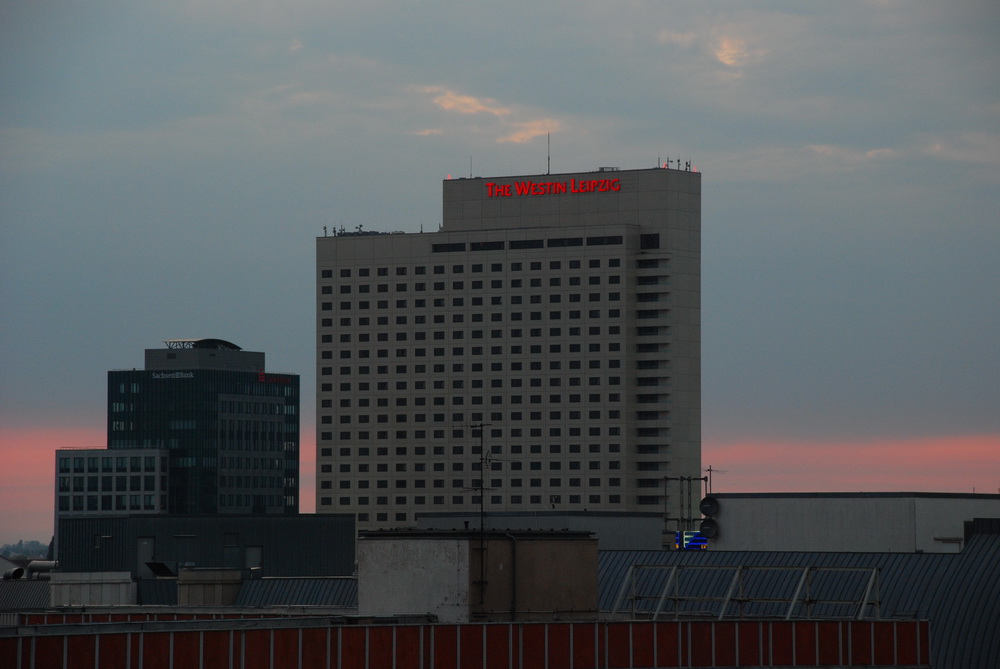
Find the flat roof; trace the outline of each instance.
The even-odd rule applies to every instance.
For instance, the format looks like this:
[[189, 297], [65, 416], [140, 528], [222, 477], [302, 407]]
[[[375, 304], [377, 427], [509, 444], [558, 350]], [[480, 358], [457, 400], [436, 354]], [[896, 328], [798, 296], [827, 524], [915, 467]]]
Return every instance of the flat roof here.
[[629, 168], [623, 168], [616, 166], [599, 166], [592, 169], [526, 174], [516, 174], [485, 176], [478, 175], [474, 176], [458, 176], [442, 179], [443, 183], [476, 180], [494, 180], [534, 178], [566, 176], [580, 174], [612, 174], [657, 171], [664, 171], [695, 174], [700, 174], [699, 170], [688, 161], [685, 168], [680, 167], [680, 161], [671, 160], [671, 164], [676, 162], [678, 166], [660, 166]]
[[478, 539], [482, 537], [503, 539], [513, 537], [518, 540], [543, 539], [578, 539], [591, 538], [594, 533], [589, 531], [577, 530], [559, 530], [487, 529], [483, 531], [476, 529], [405, 529], [369, 530], [357, 532], [360, 539], [453, 539], [457, 538], [468, 539]]
[[[488, 519], [500, 519], [512, 517], [537, 517], [542, 518], [575, 517], [581, 517], [585, 518], [594, 517], [619, 518], [623, 517], [662, 518], [662, 512], [642, 511], [588, 510], [540, 510], [534, 511], [513, 510], [509, 511], [488, 511], [483, 515]], [[473, 516], [478, 517], [480, 512], [473, 510], [468, 511], [432, 511], [416, 512], [415, 517], [419, 519], [450, 518], [465, 518]]]
[[239, 351], [243, 349], [230, 341], [214, 338], [197, 338], [193, 339], [173, 339], [163, 340], [168, 349], [192, 349], [196, 348], [201, 349], [228, 350]]
[[1000, 500], [1000, 494], [982, 493], [936, 492], [725, 492], [712, 492], [710, 496], [720, 498], [786, 499], [791, 498], [836, 498], [840, 499], [861, 498], [922, 498], [945, 499], [991, 499]]

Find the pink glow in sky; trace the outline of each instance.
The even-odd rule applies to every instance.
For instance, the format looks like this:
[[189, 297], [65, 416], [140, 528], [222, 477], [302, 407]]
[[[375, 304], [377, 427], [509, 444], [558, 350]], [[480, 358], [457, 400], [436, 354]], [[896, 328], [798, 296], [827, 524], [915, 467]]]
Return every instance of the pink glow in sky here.
[[787, 442], [734, 441], [727, 443], [706, 443], [703, 447], [703, 464], [722, 471], [713, 473], [713, 491], [718, 492], [867, 492], [898, 491], [985, 493], [1000, 493], [1000, 435], [964, 435], [966, 436], [851, 441]]
[[103, 448], [107, 440], [104, 429], [72, 428], [31, 429], [27, 428], [0, 428], [0, 455], [3, 465], [0, 469], [0, 544], [13, 543], [21, 539], [49, 542], [53, 532], [54, 494], [54, 451], [58, 448]]
[[[703, 444], [703, 465], [714, 467], [713, 486], [714, 492], [858, 492], [899, 491], [1000, 493], [1000, 434], [914, 439], [867, 440], [851, 442], [779, 442], [737, 441]], [[0, 545], [22, 539], [48, 542], [51, 537], [53, 513], [54, 450], [61, 447], [102, 448], [105, 442], [104, 429], [65, 428], [57, 429], [0, 429], [3, 466], [0, 471]], [[308, 429], [303, 431], [300, 503], [300, 512], [313, 513], [315, 508], [315, 438]]]

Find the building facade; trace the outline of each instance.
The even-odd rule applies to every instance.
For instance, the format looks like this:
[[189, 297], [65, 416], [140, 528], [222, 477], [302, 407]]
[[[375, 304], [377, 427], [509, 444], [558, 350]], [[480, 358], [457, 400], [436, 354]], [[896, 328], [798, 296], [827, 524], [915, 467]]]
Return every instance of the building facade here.
[[356, 512], [360, 529], [413, 526], [416, 512], [485, 510], [652, 511], [677, 519], [681, 509], [673, 479], [700, 475], [700, 173], [683, 170], [600, 168], [597, 172], [521, 177], [456, 179], [443, 182], [443, 225], [434, 233], [342, 233], [317, 239], [317, 512]]
[[121, 370], [108, 372], [108, 457], [114, 458], [118, 453], [167, 455], [165, 472], [166, 504], [157, 510], [173, 514], [198, 514], [297, 513], [299, 504], [299, 376], [265, 372], [265, 353], [244, 351], [234, 344], [218, 339], [167, 340], [165, 349], [146, 349], [144, 370]]
[[246, 577], [305, 576], [344, 576], [352, 574], [355, 560], [354, 519], [349, 515], [298, 514], [294, 515], [160, 515], [145, 517], [129, 513], [81, 518], [63, 517], [57, 529], [63, 544], [59, 559], [59, 570], [63, 572], [126, 572], [134, 579], [148, 579], [160, 576], [176, 576], [184, 569], [228, 569], [242, 571]]
[[56, 454], [56, 500], [55, 507], [58, 517], [90, 516], [128, 513], [137, 514], [166, 513], [168, 508], [169, 452], [165, 449], [137, 449], [57, 449]]
[[714, 515], [715, 535], [709, 541], [710, 549], [722, 551], [781, 551], [917, 553], [961, 553], [965, 544], [965, 527], [976, 518], [1000, 518], [1000, 494], [925, 492], [800, 492], [796, 493], [719, 493], [713, 495], [717, 502]]
[[512, 621], [592, 620], [598, 617], [598, 542], [589, 531], [524, 531], [505, 529], [497, 531], [437, 531], [411, 530], [391, 532], [378, 531], [361, 533], [358, 543], [358, 612], [361, 617], [433, 615], [440, 623], [466, 623], [485, 620]]

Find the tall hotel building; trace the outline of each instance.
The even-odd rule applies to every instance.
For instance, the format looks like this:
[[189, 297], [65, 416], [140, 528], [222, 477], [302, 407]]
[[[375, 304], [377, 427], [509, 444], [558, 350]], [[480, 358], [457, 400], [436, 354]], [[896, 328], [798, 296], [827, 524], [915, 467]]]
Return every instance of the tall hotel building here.
[[443, 225], [436, 233], [343, 233], [317, 238], [317, 512], [356, 512], [360, 529], [412, 526], [417, 513], [479, 510], [481, 500], [488, 511], [653, 511], [676, 519], [682, 512], [677, 478], [700, 476], [700, 173], [683, 170], [602, 168], [595, 172], [443, 181]]

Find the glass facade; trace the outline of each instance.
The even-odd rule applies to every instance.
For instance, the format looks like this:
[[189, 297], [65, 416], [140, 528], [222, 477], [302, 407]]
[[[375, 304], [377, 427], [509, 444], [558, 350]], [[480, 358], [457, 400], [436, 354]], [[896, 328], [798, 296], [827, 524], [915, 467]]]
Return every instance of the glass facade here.
[[[298, 513], [299, 418], [299, 377], [295, 375], [216, 369], [147, 370], [109, 371], [108, 382], [108, 449], [114, 451], [125, 449], [165, 449], [168, 453], [167, 512], [174, 514], [215, 513]], [[142, 456], [116, 457], [132, 473], [134, 464], [142, 465]]]
[[88, 515], [98, 512], [166, 513], [168, 508], [168, 453], [164, 451], [139, 450], [121, 451], [128, 454], [117, 458], [107, 457], [107, 450], [86, 450], [66, 449], [57, 451], [56, 508], [59, 513], [84, 512]]

